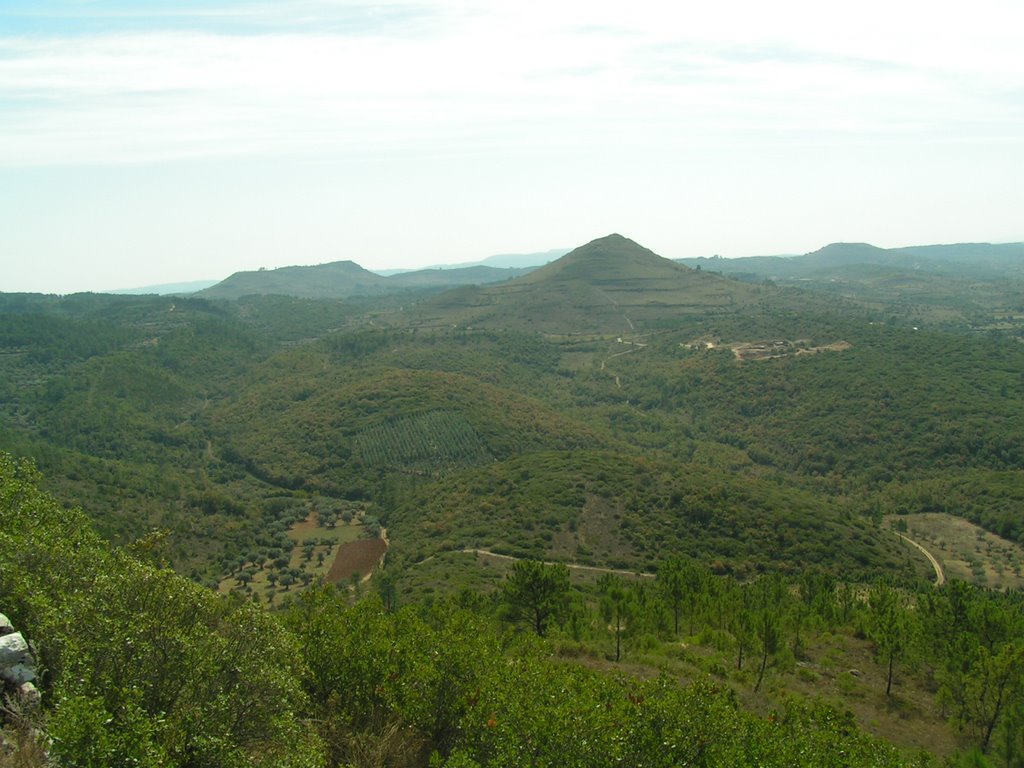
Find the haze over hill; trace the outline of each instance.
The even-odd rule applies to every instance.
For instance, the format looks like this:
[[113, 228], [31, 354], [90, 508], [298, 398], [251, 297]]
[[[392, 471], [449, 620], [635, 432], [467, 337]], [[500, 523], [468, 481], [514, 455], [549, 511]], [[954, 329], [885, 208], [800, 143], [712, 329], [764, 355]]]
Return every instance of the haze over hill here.
[[[567, 255], [566, 248], [535, 253], [495, 255], [479, 261], [440, 265], [419, 269], [368, 270], [350, 260], [314, 265], [240, 271], [219, 282], [207, 280], [109, 291], [124, 294], [182, 294], [196, 292], [205, 297], [235, 299], [250, 295], [283, 295], [309, 299], [378, 296], [422, 290], [433, 290], [495, 283], [520, 276]], [[845, 278], [880, 275], [879, 268], [900, 272], [926, 272], [939, 275], [999, 279], [1008, 274], [1024, 274], [1024, 243], [993, 244], [986, 243], [914, 246], [886, 250], [866, 243], [833, 243], [816, 251], [797, 256], [710, 257], [674, 259], [675, 263], [728, 275], [774, 279]], [[603, 279], [621, 276], [628, 265], [623, 264]], [[595, 262], [593, 270], [602, 268]]]
[[215, 285], [220, 281], [214, 280], [197, 280], [179, 283], [170, 283], [102, 291], [106, 293], [128, 295], [138, 295], [155, 294], [159, 295], [186, 294], [197, 292]]
[[992, 279], [1002, 279], [1009, 275], [1024, 275], [1024, 243], [962, 243], [958, 244], [914, 246], [886, 249], [863, 243], [832, 243], [818, 250], [798, 256], [756, 256], [725, 259], [716, 257], [677, 259], [679, 263], [694, 267], [699, 266], [727, 274], [752, 273], [775, 278], [825, 277], [833, 270], [841, 270], [856, 266], [879, 266], [897, 270], [920, 270], [946, 276], [969, 276]]
[[[529, 268], [541, 266], [564, 256], [571, 249], [559, 248], [541, 252], [497, 254], [478, 261], [437, 264], [420, 268], [424, 270], [447, 269], [481, 266], [500, 268]], [[415, 269], [379, 269], [374, 272], [383, 275], [389, 275], [415, 271]]]
[[358, 296], [379, 296], [415, 290], [440, 289], [469, 284], [480, 284], [506, 280], [525, 273], [528, 269], [510, 268], [504, 269], [486, 266], [471, 266], [446, 269], [436, 268], [380, 275], [365, 269], [351, 261], [347, 260], [312, 266], [292, 266], [278, 269], [238, 272], [215, 285], [198, 292], [202, 297], [233, 299], [254, 295], [282, 295], [311, 299], [337, 299]]

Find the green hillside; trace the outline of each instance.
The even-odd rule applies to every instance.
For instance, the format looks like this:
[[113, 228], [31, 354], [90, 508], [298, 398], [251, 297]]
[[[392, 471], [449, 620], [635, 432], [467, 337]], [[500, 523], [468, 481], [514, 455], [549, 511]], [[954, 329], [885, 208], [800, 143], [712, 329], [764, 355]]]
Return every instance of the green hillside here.
[[834, 243], [809, 253], [797, 256], [760, 256], [723, 259], [719, 257], [712, 258], [680, 259], [680, 263], [693, 267], [700, 266], [727, 274], [751, 273], [774, 278], [800, 278], [816, 271], [853, 265], [880, 266], [905, 270], [921, 270], [932, 274], [950, 277], [971, 277], [987, 280], [1013, 278], [1018, 279], [1024, 271], [1024, 243], [970, 243], [882, 248], [865, 243]]
[[[965, 553], [958, 573], [984, 587], [996, 574], [1021, 575], [1024, 351], [1012, 332], [954, 320], [1006, 300], [1008, 289], [853, 262], [834, 268], [875, 291], [872, 298], [744, 282], [675, 264], [615, 234], [507, 283], [438, 293], [341, 300], [252, 295], [236, 301], [177, 297], [0, 295], [0, 450], [35, 461], [43, 475], [5, 456], [0, 462], [0, 610], [57, 638], [45, 641], [45, 722], [65, 740], [68, 765], [271, 765], [285, 743], [300, 745], [303, 765], [492, 765], [517, 764], [527, 742], [586, 766], [596, 762], [542, 725], [577, 709], [612, 714], [574, 719], [607, 754], [644, 754], [645, 765], [693, 762], [692, 745], [707, 744], [707, 764], [818, 764], [839, 743], [853, 765], [930, 764], [920, 749], [946, 757], [977, 748], [1001, 765], [1020, 760], [1019, 596], [975, 590], [956, 580], [937, 591], [930, 559], [895, 533], [918, 531], [937, 552]], [[266, 689], [282, 703], [276, 720], [252, 683], [267, 661], [250, 648], [253, 631], [267, 633], [269, 659], [288, 657], [288, 675]], [[193, 698], [172, 696], [182, 667], [201, 669], [210, 682]], [[959, 516], [961, 541], [943, 542], [922, 526], [933, 516]], [[108, 657], [100, 630], [76, 640], [67, 629], [95, 613], [118, 652]], [[659, 752], [645, 734], [667, 730], [686, 748]], [[252, 706], [266, 746], [234, 716]], [[90, 742], [103, 747], [93, 762], [73, 763]], [[686, 707], [708, 719], [704, 727], [677, 719]], [[859, 727], [913, 752], [900, 752], [861, 735]], [[997, 681], [1007, 694], [996, 701], [979, 680]], [[339, 584], [318, 589], [317, 579], [334, 570]], [[565, 690], [566, 712], [552, 704], [552, 690]], [[529, 589], [554, 590], [538, 608]], [[373, 552], [360, 566], [342, 552]]]
[[861, 243], [835, 243], [803, 256], [681, 259], [678, 263], [761, 285], [768, 281], [780, 286], [796, 286], [805, 291], [861, 304], [886, 320], [897, 320], [916, 326], [939, 325], [952, 330], [982, 330], [1023, 338], [1024, 330], [1024, 243], [995, 244], [973, 243], [884, 249]]
[[356, 297], [379, 296], [425, 291], [436, 291], [463, 285], [473, 285], [503, 281], [530, 272], [525, 268], [500, 268], [485, 265], [405, 271], [385, 276], [374, 273], [351, 261], [339, 261], [313, 266], [293, 266], [274, 269], [238, 272], [216, 284], [197, 292], [203, 298], [238, 299], [248, 296], [287, 296], [305, 299], [348, 299]]
[[551, 334], [626, 334], [671, 323], [675, 324], [688, 317], [731, 312], [760, 299], [760, 290], [749, 285], [682, 267], [619, 235], [610, 235], [587, 244], [521, 278], [499, 285], [463, 289], [430, 299], [409, 313], [408, 321], [418, 326], [439, 327], [450, 326], [526, 330]]
[[[399, 610], [373, 597], [353, 603], [345, 590], [317, 588], [300, 595], [278, 614], [216, 595], [160, 566], [159, 540], [151, 538], [125, 553], [94, 536], [80, 511], [65, 509], [35, 487], [39, 478], [30, 467], [0, 453], [0, 583], [8, 616], [33, 638], [33, 652], [46, 670], [41, 707], [7, 701], [0, 724], [6, 757], [23, 766], [61, 765], [224, 766], [322, 766], [509, 765], [529, 754], [536, 765], [602, 766], [609, 755], [667, 768], [699, 759], [703, 765], [821, 766], [841, 754], [843, 766], [939, 766], [931, 751], [950, 757], [943, 765], [987, 765], [985, 756], [1011, 761], [1021, 754], [1016, 727], [1022, 684], [1019, 597], [977, 590], [958, 582], [943, 588], [894, 586], [888, 580], [854, 585], [809, 567], [788, 579], [777, 576], [738, 580], [676, 558], [660, 562], [656, 578], [628, 580], [606, 572], [591, 586], [571, 585], [566, 571], [527, 560], [514, 564], [493, 599], [474, 593]], [[543, 632], [517, 631], [537, 583], [551, 584]], [[941, 706], [950, 723], [935, 722], [926, 711]]]
[[669, 556], [681, 556], [746, 578], [768, 569], [794, 573], [809, 567], [830, 567], [851, 577], [887, 573], [910, 577], [922, 575], [896, 539], [844, 506], [792, 488], [781, 490], [775, 480], [739, 475], [697, 463], [680, 464], [609, 452], [572, 451], [532, 453], [474, 470], [466, 470], [420, 488], [387, 516], [396, 556], [418, 560], [440, 550], [481, 549], [523, 558], [576, 563], [652, 573]]
[[[597, 498], [614, 513], [602, 548], [581, 556], [644, 569], [677, 547], [738, 568], [798, 568], [801, 556], [763, 539], [757, 529], [792, 504], [812, 519], [825, 508], [846, 513], [809, 537], [815, 561], [830, 565], [821, 540], [860, 535], [858, 526], [891, 511], [915, 511], [903, 489], [973, 473], [1019, 470], [1024, 413], [1019, 406], [1024, 354], [1014, 343], [888, 323], [868, 306], [806, 300], [797, 292], [751, 286], [673, 264], [620, 236], [610, 235], [505, 286], [472, 290], [477, 297], [500, 291], [510, 325], [550, 316], [580, 320], [558, 332], [407, 325], [412, 313], [434, 311], [467, 295], [464, 288], [409, 308], [268, 297], [229, 302], [141, 297], [4, 297], [3, 447], [39, 460], [51, 489], [69, 502], [86, 503], [103, 534], [121, 542], [166, 527], [172, 560], [187, 573], [212, 583], [231, 573], [253, 552], [268, 555], [286, 546], [288, 526], [309, 514], [310, 497], [358, 502], [389, 528], [396, 553], [425, 556], [444, 548], [469, 546], [483, 500], [495, 507], [515, 484], [504, 471], [547, 477], [525, 507], [493, 529], [487, 543], [545, 557], [580, 557], [577, 543], [556, 549], [542, 535], [572, 539], [563, 528]], [[579, 494], [572, 490], [589, 472], [573, 462], [601, 454], [608, 466], [655, 465], [723, 487], [716, 473], [731, 472], [737, 489], [750, 485], [765, 519], [726, 502], [711, 509], [732, 527], [685, 537], [668, 487]], [[971, 518], [1016, 537], [1019, 527], [996, 498], [970, 506]], [[554, 523], [526, 535], [518, 523], [539, 518], [547, 494], [562, 502]], [[562, 290], [604, 296], [606, 314], [556, 301]], [[422, 538], [431, 516], [417, 520], [408, 510], [434, 510], [446, 498], [445, 533]], [[892, 568], [891, 553], [871, 545], [862, 552], [858, 568]], [[728, 312], [713, 298], [724, 285], [735, 299]], [[661, 301], [672, 290], [689, 297], [685, 306]], [[630, 332], [608, 333], [627, 318], [636, 326]], [[851, 567], [836, 547], [833, 568]], [[626, 519], [640, 534], [625, 537], [620, 530]], [[456, 499], [447, 492], [467, 483]]]
[[339, 261], [315, 266], [294, 266], [268, 270], [247, 271], [235, 273], [219, 283], [199, 292], [202, 297], [235, 299], [248, 295], [287, 295], [305, 298], [339, 298], [354, 295], [383, 293], [386, 279], [364, 269], [352, 261]]

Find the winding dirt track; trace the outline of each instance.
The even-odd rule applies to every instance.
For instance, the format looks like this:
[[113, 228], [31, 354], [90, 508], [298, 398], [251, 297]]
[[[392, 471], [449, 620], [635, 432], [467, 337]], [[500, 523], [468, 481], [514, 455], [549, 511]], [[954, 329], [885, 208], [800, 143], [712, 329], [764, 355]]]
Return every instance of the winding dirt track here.
[[[927, 549], [917, 542], [901, 533], [894, 531], [898, 536], [919, 550], [930, 562], [935, 572], [935, 587], [942, 586], [946, 580], [944, 571], [940, 563]], [[573, 564], [565, 564], [569, 570], [573, 570], [615, 574], [645, 578], [655, 578], [655, 574], [618, 569], [614, 569]], [[513, 556], [497, 553], [487, 550], [468, 548], [459, 551], [463, 553], [511, 561], [522, 559]], [[431, 556], [420, 562], [426, 562], [434, 557]], [[545, 565], [551, 565], [555, 563], [544, 562]]]
[[946, 580], [943, 568], [937, 559], [922, 545], [905, 535], [897, 531], [894, 531], [899, 537], [910, 544], [915, 547], [923, 553], [931, 563], [936, 575], [935, 582], [936, 587], [942, 586]]
[[[563, 563], [544, 562], [543, 565], [565, 564], [569, 570], [573, 570], [624, 575], [628, 576], [646, 578], [655, 578], [655, 574], [618, 569], [614, 569], [592, 566]], [[461, 552], [511, 561], [516, 561], [522, 559], [517, 557], [496, 553], [488, 550], [474, 549], [463, 549]]]

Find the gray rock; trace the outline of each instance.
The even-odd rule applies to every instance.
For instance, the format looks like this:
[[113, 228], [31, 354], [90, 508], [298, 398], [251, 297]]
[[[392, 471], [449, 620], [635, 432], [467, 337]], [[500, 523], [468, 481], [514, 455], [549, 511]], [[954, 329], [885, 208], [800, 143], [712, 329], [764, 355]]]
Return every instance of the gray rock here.
[[0, 613], [0, 637], [14, 633], [14, 627], [6, 615]]
[[36, 673], [34, 667], [29, 664], [19, 663], [5, 667], [0, 667], [0, 678], [10, 684], [16, 686], [20, 686], [30, 682], [36, 679]]
[[31, 656], [28, 644], [20, 632], [17, 632], [0, 637], [0, 668], [7, 667], [15, 664], [24, 663], [31, 663]]

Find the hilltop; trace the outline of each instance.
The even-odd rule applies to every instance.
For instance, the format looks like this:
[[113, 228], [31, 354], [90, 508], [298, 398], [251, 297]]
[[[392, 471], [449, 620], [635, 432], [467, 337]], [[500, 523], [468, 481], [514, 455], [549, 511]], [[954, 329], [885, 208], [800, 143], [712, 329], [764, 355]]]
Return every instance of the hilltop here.
[[737, 308], [757, 300], [761, 292], [756, 287], [677, 264], [620, 235], [614, 234], [594, 240], [527, 275], [505, 283], [447, 292], [422, 303], [410, 316], [411, 324], [423, 326], [460, 326], [538, 331], [551, 334], [626, 334], [695, 316], [735, 312]]
[[200, 296], [211, 298], [237, 298], [248, 295], [288, 295], [305, 298], [340, 298], [345, 296], [382, 293], [387, 279], [366, 270], [348, 259], [315, 266], [292, 266], [275, 269], [237, 272], [217, 284], [199, 292]]
[[367, 296], [380, 296], [420, 290], [439, 290], [461, 285], [490, 283], [509, 279], [529, 271], [525, 268], [501, 268], [482, 265], [444, 269], [438, 268], [409, 271], [383, 276], [370, 271], [349, 260], [311, 266], [292, 266], [269, 270], [245, 271], [236, 273], [217, 284], [199, 291], [197, 295], [207, 298], [234, 299], [254, 295], [279, 295], [311, 299], [338, 299]]

